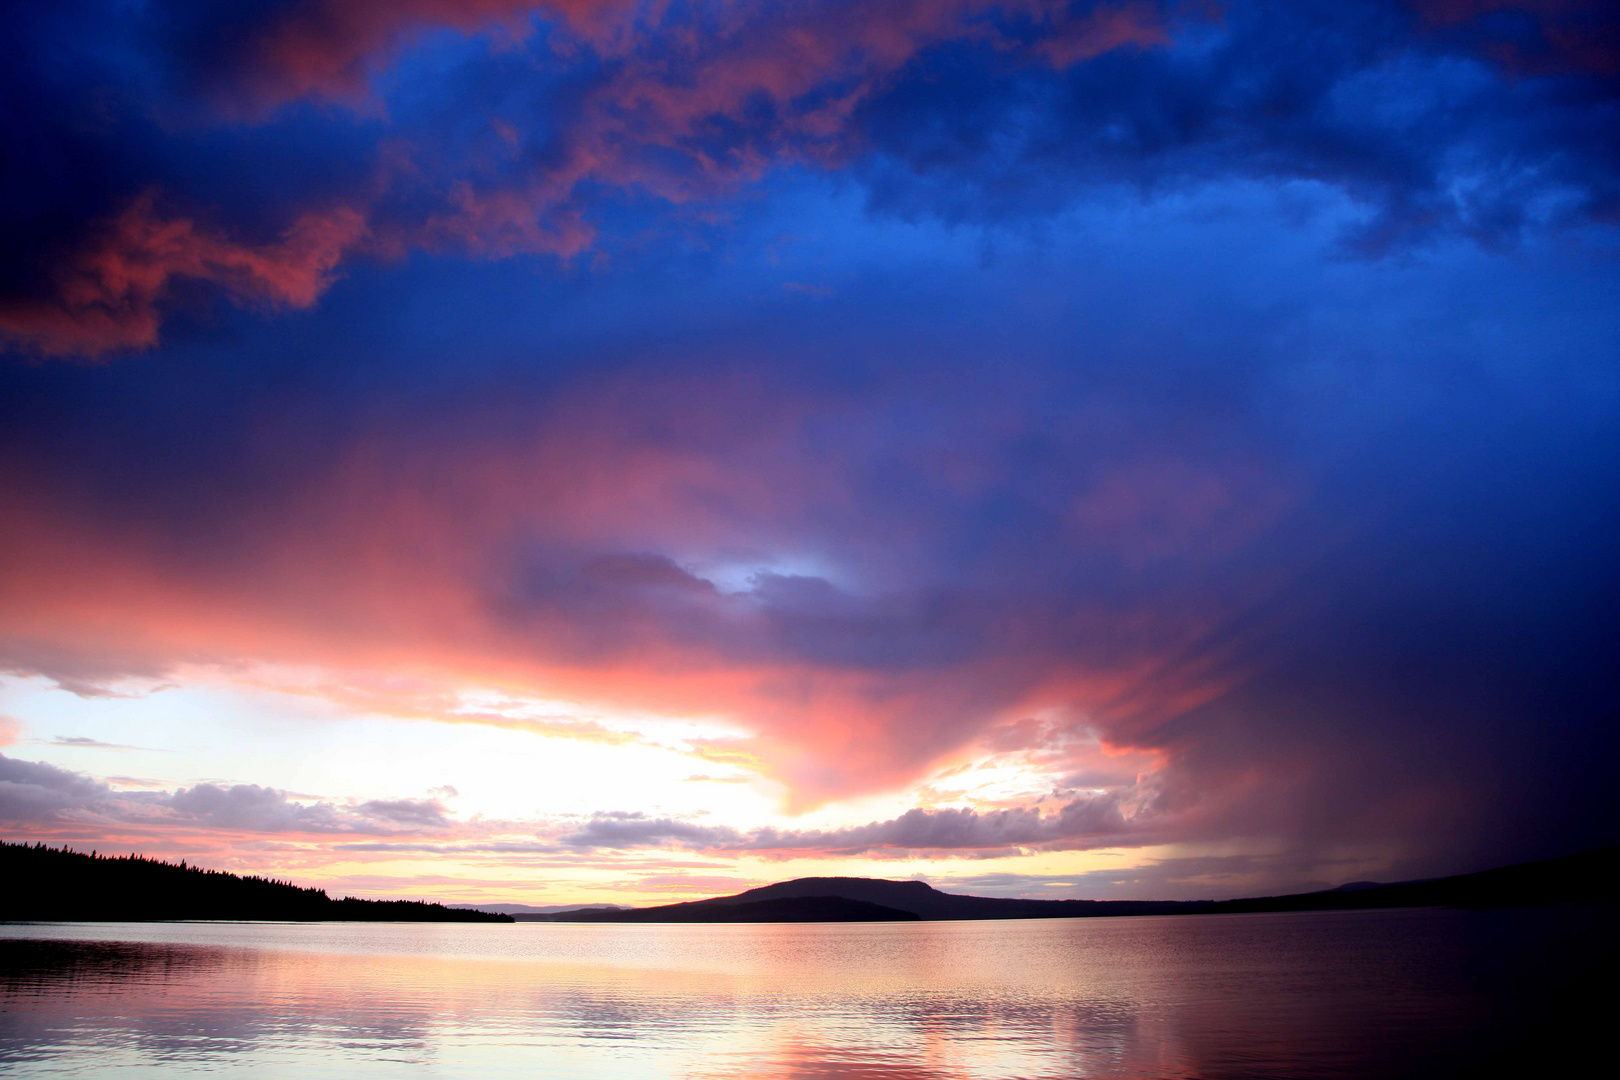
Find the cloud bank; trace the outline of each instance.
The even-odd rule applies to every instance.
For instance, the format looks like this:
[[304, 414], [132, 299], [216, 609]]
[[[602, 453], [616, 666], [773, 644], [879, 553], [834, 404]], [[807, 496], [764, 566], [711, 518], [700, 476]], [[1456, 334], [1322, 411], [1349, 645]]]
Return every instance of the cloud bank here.
[[25, 761], [0, 755], [0, 822], [13, 829], [37, 830], [68, 823], [90, 824], [113, 828], [162, 826], [180, 831], [197, 830], [254, 833], [389, 835], [438, 831], [450, 823], [441, 804], [432, 800], [369, 801], [346, 807], [323, 801], [294, 800], [285, 792], [252, 784], [220, 785], [206, 782], [168, 792], [121, 791], [100, 780], [46, 763]]

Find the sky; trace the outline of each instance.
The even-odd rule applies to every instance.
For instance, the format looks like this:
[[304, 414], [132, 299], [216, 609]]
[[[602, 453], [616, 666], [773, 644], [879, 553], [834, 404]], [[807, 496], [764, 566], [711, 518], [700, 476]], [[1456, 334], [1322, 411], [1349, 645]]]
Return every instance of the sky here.
[[0, 837], [170, 858], [365, 896], [530, 904], [667, 902], [819, 873], [912, 878], [983, 895], [1174, 898], [1235, 896], [1452, 873], [1573, 852], [1619, 839], [1620, 559], [1620, 15], [1593, 0], [1187, 0], [402, 0], [66, 0], [6, 4], [0, 126]]

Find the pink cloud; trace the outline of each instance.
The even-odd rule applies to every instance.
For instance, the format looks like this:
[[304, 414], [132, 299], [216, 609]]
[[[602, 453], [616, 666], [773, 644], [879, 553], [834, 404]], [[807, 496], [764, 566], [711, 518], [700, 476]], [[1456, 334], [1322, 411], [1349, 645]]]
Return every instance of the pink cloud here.
[[1082, 16], [1073, 16], [1065, 6], [1056, 7], [1048, 17], [1053, 32], [1042, 39], [1037, 51], [1057, 67], [1067, 67], [1117, 49], [1129, 47], [1146, 48], [1169, 44], [1169, 33], [1161, 12], [1156, 5], [1135, 0], [1120, 4], [1103, 4]]
[[57, 270], [54, 297], [0, 309], [0, 333], [44, 355], [95, 355], [109, 350], [148, 347], [158, 340], [163, 305], [177, 282], [192, 279], [216, 286], [242, 304], [272, 308], [310, 307], [327, 286], [338, 263], [366, 234], [364, 216], [350, 207], [302, 213], [277, 240], [262, 244], [244, 243], [198, 225], [192, 218], [163, 213], [158, 207], [156, 193], [146, 193], [95, 232], [91, 240]]
[[[700, 745], [702, 755], [781, 778], [799, 810], [839, 796], [903, 786], [1025, 716], [1050, 713], [1054, 723], [1097, 729], [1111, 747], [1139, 746], [1161, 722], [1213, 698], [1245, 675], [1240, 646], [1206, 644], [1265, 595], [1252, 578], [1230, 581], [1222, 591], [1153, 590], [1128, 607], [1033, 594], [945, 590], [905, 567], [916, 555], [901, 532], [876, 529], [845, 540], [879, 587], [847, 592], [826, 579], [762, 574], [748, 592], [729, 594], [682, 563], [689, 554], [843, 535], [839, 522], [863, 511], [849, 505], [848, 462], [809, 451], [799, 436], [806, 419], [828, 404], [725, 381], [627, 387], [599, 385], [559, 399], [520, 441], [473, 436], [451, 445], [377, 435], [362, 442], [292, 496], [248, 504], [219, 547], [176, 561], [171, 538], [123, 519], [104, 521], [19, 482], [0, 505], [11, 525], [0, 539], [0, 613], [21, 663], [70, 685], [96, 684], [95, 663], [151, 674], [178, 662], [311, 664], [329, 674], [307, 689], [357, 709], [456, 723], [492, 724], [605, 743], [632, 738], [589, 721], [464, 712], [445, 688], [467, 685], [659, 715], [726, 718], [753, 737]], [[1227, 544], [1271, 521], [1272, 489], [1254, 474], [1224, 485], [1204, 466], [1190, 472], [1158, 464], [1151, 474], [1171, 479], [1149, 494], [1148, 523], [1176, 522], [1155, 550], [1155, 565], [1205, 544], [1214, 521]], [[690, 426], [693, 440], [641, 434], [652, 415]], [[1110, 503], [1108, 522], [1136, 530], [1142, 512]], [[1076, 772], [1083, 764], [1052, 760], [1053, 772]], [[705, 446], [702, 430], [727, 432]]]
[[274, 8], [263, 22], [249, 26], [239, 62], [245, 67], [238, 90], [255, 110], [269, 109], [305, 97], [357, 103], [367, 94], [371, 77], [407, 47], [413, 36], [441, 28], [466, 34], [496, 32], [514, 40], [526, 36], [529, 19], [538, 13], [554, 16], [587, 33], [604, 33], [611, 18], [633, 12], [634, 0], [304, 0]]

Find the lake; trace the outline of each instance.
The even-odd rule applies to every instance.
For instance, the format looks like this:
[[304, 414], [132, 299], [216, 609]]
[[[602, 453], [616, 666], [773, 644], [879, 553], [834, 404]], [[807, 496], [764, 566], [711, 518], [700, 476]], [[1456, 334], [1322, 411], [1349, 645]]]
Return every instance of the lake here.
[[166, 1077], [196, 1073], [250, 1077], [481, 1077], [938, 1080], [947, 1078], [1356, 1077], [1465, 1075], [1483, 1063], [1549, 1076], [1567, 1070], [1610, 1023], [1614, 1001], [1612, 910], [1563, 907], [1501, 911], [1438, 910], [937, 923], [713, 925], [481, 925], [225, 923], [0, 925], [0, 1071], [11, 1077]]

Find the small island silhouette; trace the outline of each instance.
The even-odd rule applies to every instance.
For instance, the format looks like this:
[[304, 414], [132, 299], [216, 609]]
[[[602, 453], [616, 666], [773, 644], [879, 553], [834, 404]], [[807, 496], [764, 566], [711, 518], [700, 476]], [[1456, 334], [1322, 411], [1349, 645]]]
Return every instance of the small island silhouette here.
[[7, 885], [0, 893], [0, 921], [129, 921], [218, 920], [414, 922], [513, 922], [509, 915], [475, 910], [449, 908], [437, 903], [330, 898], [324, 890], [253, 876], [247, 877], [137, 856], [109, 856], [34, 845], [0, 842], [0, 877]]

